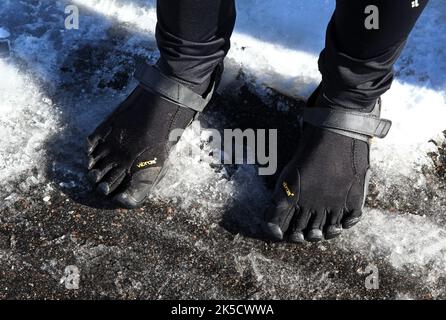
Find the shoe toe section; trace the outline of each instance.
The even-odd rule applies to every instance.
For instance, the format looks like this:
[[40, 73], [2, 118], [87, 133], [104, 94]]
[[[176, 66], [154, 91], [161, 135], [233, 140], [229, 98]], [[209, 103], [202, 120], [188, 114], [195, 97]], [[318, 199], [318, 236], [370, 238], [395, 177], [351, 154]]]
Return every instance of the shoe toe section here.
[[337, 208], [330, 210], [328, 215], [327, 218], [326, 225], [324, 231], [324, 235], [325, 239], [329, 240], [338, 237], [342, 232], [342, 226], [341, 222], [344, 215], [344, 209], [340, 208]]
[[122, 193], [118, 193], [113, 199], [121, 206], [128, 209], [134, 209], [139, 207], [141, 203], [141, 202], [138, 201], [129, 194], [126, 192], [120, 192]]
[[344, 229], [348, 229], [352, 227], [358, 223], [361, 219], [362, 215], [362, 210], [360, 209], [355, 209], [345, 215], [342, 221], [342, 226]]
[[347, 220], [343, 221], [342, 227], [345, 229], [348, 229], [356, 225], [361, 219], [360, 217], [354, 217], [356, 218], [345, 219]]
[[264, 216], [263, 230], [268, 238], [279, 241], [283, 240], [285, 232], [287, 231], [289, 227], [294, 214], [296, 210], [295, 206], [285, 201], [282, 201], [277, 204], [272, 202], [266, 210]]
[[94, 169], [90, 170], [87, 175], [87, 178], [93, 183], [97, 183], [101, 181], [104, 177], [106, 175], [117, 165], [114, 162], [103, 159], [96, 165]]
[[85, 148], [88, 155], [90, 155], [94, 150], [98, 144], [99, 142], [100, 137], [98, 135], [92, 134], [86, 138], [85, 144]]
[[114, 198], [115, 201], [124, 207], [133, 209], [141, 206], [142, 204], [151, 193], [153, 188], [162, 176], [162, 167], [153, 167], [141, 170], [132, 173], [128, 181], [123, 189], [118, 192]]
[[99, 143], [91, 153], [89, 153], [88, 158], [88, 163], [87, 167], [89, 171], [90, 170], [93, 169], [98, 162], [106, 157], [110, 154], [110, 150], [105, 144]]
[[289, 240], [294, 243], [304, 243], [305, 241], [305, 237], [303, 233], [299, 231], [295, 231], [290, 235]]
[[323, 239], [323, 231], [322, 231], [325, 225], [327, 216], [327, 210], [323, 209], [319, 209], [321, 210], [311, 210], [311, 216], [309, 219], [308, 227], [307, 230], [306, 239], [311, 242], [315, 242], [320, 241]]
[[337, 237], [341, 235], [342, 231], [342, 227], [338, 225], [331, 225], [327, 227], [325, 233], [325, 239], [329, 240]]
[[289, 240], [292, 242], [297, 243], [301, 243], [305, 241], [305, 237], [304, 234], [308, 224], [310, 216], [311, 216], [310, 211], [303, 208], [298, 208], [293, 219], [292, 225], [292, 229], [290, 233]]
[[105, 195], [109, 195], [111, 193], [116, 190], [123, 181], [126, 175], [125, 171], [123, 168], [119, 167], [114, 167], [116, 168], [111, 169], [104, 177], [97, 187], [98, 192], [99, 192]]
[[283, 240], [284, 236], [282, 229], [277, 224], [269, 222], [263, 224], [263, 228], [264, 232], [268, 238], [274, 240], [279, 241]]
[[318, 229], [312, 229], [307, 232], [307, 236], [306, 237], [307, 241], [312, 242], [318, 242], [324, 239], [322, 230]]

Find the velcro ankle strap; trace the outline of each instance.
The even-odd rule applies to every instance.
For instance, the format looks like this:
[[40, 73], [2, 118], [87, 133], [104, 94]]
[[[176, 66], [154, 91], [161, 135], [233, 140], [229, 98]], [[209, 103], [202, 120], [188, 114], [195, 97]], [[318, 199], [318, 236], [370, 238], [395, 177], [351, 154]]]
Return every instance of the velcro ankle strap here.
[[335, 109], [331, 108], [311, 107], [304, 109], [304, 121], [305, 121], [315, 126], [325, 128], [336, 132], [342, 134], [356, 138], [363, 136], [362, 137], [367, 139], [373, 137], [384, 138], [389, 132], [392, 122], [388, 120], [380, 118], [380, 113], [381, 103], [379, 98], [373, 110], [369, 113], [365, 113], [353, 111]]
[[156, 66], [151, 66], [143, 63], [135, 72], [134, 76], [144, 88], [158, 94], [163, 98], [182, 107], [189, 108], [201, 113], [212, 98], [215, 85], [215, 82], [210, 92], [204, 97], [196, 93], [180, 82], [163, 74]]

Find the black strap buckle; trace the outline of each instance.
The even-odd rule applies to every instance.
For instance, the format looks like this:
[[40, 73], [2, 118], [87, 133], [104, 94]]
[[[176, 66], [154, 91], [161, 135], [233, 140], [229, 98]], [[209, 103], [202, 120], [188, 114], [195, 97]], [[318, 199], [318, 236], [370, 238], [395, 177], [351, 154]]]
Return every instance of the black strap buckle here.
[[367, 139], [373, 137], [384, 138], [388, 133], [391, 127], [392, 123], [390, 120], [380, 118], [381, 102], [379, 98], [373, 110], [369, 113], [365, 113], [353, 111], [342, 110], [331, 108], [310, 107], [304, 109], [304, 121], [305, 121], [315, 126], [324, 128], [349, 136], [353, 134], [355, 138], [358, 136], [363, 136]]
[[182, 107], [189, 108], [199, 112], [202, 112], [211, 99], [214, 91], [215, 83], [210, 92], [204, 97], [196, 93], [180, 82], [165, 75], [155, 66], [151, 66], [143, 63], [135, 72], [134, 76], [140, 83], [146, 89], [161, 95], [164, 98]]

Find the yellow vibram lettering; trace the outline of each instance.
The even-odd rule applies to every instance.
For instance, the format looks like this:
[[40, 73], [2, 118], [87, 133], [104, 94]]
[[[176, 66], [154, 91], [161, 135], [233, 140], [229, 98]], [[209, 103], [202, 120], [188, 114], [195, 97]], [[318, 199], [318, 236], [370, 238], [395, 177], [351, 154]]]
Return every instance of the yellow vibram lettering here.
[[294, 196], [294, 193], [291, 191], [286, 182], [282, 182], [284, 183], [282, 184], [288, 197], [290, 197]]
[[147, 166], [156, 164], [157, 162], [157, 158], [152, 159], [154, 160], [144, 161], [143, 161], [137, 164], [138, 169], [139, 168], [143, 168]]

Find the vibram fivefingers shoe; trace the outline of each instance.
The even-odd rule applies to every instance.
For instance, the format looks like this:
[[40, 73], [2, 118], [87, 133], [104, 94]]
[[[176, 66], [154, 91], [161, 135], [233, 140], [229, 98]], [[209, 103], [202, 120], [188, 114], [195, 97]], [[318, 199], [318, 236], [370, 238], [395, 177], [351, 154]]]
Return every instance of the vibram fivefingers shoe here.
[[134, 208], [140, 206], [149, 194], [152, 188], [162, 176], [162, 169], [170, 149], [175, 142], [169, 141], [169, 136], [173, 129], [183, 129], [189, 125], [197, 114], [204, 109], [212, 97], [221, 75], [223, 67], [219, 65], [207, 81], [199, 85], [190, 84], [168, 75], [163, 72], [157, 65], [153, 66], [144, 65], [136, 71], [135, 76], [139, 83], [135, 90], [103, 121], [87, 139], [87, 143], [89, 179], [97, 185], [97, 190], [105, 195], [111, 195], [121, 205], [127, 208]]
[[371, 137], [384, 138], [391, 127], [391, 122], [380, 118], [381, 102], [379, 98], [372, 111], [367, 113], [334, 107], [329, 99], [324, 96], [319, 87], [310, 98], [304, 111], [304, 123], [303, 132], [298, 149], [290, 162], [286, 165], [278, 179], [271, 204], [266, 211], [264, 229], [270, 239], [282, 241], [286, 238], [292, 242], [317, 241], [334, 238], [340, 235], [343, 229], [350, 228], [358, 222], [361, 216], [368, 188], [370, 173], [369, 151]]

